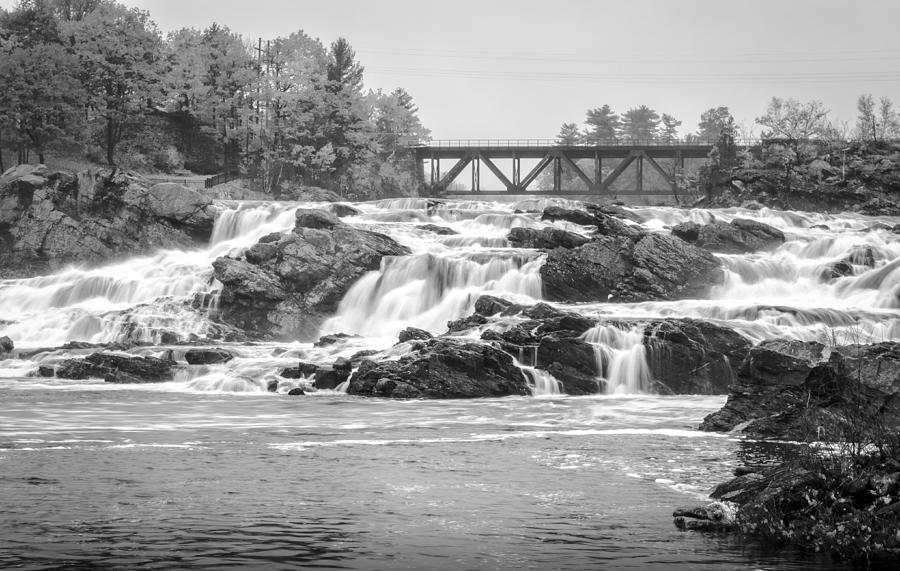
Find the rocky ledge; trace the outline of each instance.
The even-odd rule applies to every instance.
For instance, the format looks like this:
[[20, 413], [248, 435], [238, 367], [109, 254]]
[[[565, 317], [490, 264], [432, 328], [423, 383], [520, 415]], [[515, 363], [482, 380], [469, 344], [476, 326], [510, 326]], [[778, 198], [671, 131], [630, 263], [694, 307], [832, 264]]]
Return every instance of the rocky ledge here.
[[376, 270], [385, 256], [408, 255], [409, 250], [385, 235], [355, 228], [342, 222], [333, 213], [301, 208], [296, 215], [296, 224], [291, 232], [269, 234], [248, 250], [242, 258], [221, 257], [213, 263], [215, 277], [223, 284], [218, 319], [243, 330], [253, 337], [265, 339], [312, 340], [324, 319], [335, 312], [340, 301], [355, 281], [368, 271]]
[[0, 179], [0, 278], [23, 277], [44, 274], [74, 262], [95, 263], [164, 248], [186, 248], [206, 243], [211, 235], [216, 210], [210, 199], [189, 188], [173, 183], [151, 184], [135, 175], [117, 169], [75, 174], [62, 171], [51, 172], [43, 165], [20, 165], [5, 172]]
[[645, 231], [619, 210], [590, 205], [584, 211], [552, 207], [543, 210], [542, 220], [564, 220], [595, 229], [589, 240], [578, 234], [553, 229], [537, 230], [513, 229], [508, 237], [512, 246], [548, 249], [547, 259], [541, 269], [544, 297], [552, 301], [581, 302], [633, 302], [653, 300], [669, 300], [706, 297], [713, 286], [723, 283], [724, 275], [720, 261], [708, 251], [693, 245], [675, 236]]

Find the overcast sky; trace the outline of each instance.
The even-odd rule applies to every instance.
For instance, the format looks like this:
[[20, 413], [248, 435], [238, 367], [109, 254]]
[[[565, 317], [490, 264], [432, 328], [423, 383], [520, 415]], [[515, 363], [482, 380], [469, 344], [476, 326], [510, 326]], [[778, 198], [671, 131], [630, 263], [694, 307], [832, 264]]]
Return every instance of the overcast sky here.
[[[420, 106], [420, 116], [435, 138], [553, 138], [563, 122], [583, 122], [585, 110], [608, 102], [618, 113], [642, 103], [684, 121], [680, 132], [695, 131], [701, 111], [725, 104], [749, 128], [772, 96], [822, 100], [835, 118], [854, 124], [856, 99], [860, 93], [889, 96], [900, 105], [900, 0], [757, 0], [751, 1], [701, 0], [592, 1], [586, 0], [449, 0], [445, 2], [418, 0], [258, 0], [238, 2], [182, 0], [126, 0], [122, 3], [148, 10], [164, 33], [182, 27], [203, 28], [216, 21], [249, 38], [275, 38], [301, 29], [327, 45], [340, 36], [347, 37], [365, 68], [366, 87], [389, 90], [402, 85]], [[0, 0], [0, 6], [13, 7], [15, 0]]]

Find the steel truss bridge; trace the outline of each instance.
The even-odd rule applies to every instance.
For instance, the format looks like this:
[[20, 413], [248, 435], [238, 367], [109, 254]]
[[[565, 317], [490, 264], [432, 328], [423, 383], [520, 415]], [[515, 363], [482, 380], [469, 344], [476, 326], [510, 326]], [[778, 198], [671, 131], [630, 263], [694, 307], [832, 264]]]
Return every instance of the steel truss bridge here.
[[[678, 193], [678, 181], [686, 159], [706, 159], [713, 147], [713, 142], [692, 142], [628, 141], [595, 145], [563, 145], [551, 140], [454, 140], [450, 141], [434, 141], [414, 147], [422, 178], [432, 193], [448, 192], [456, 195], [479, 194], [536, 194], [544, 191], [563, 195], [608, 194], [654, 195]], [[612, 190], [611, 185], [633, 164], [636, 171], [634, 188]], [[644, 166], [648, 166], [658, 173], [668, 188], [644, 188]], [[448, 190], [449, 186], [471, 165], [471, 191]], [[549, 168], [553, 177], [553, 190], [529, 190], [530, 186]], [[504, 188], [483, 190], [481, 183], [481, 167], [489, 170]], [[584, 188], [567, 188], [571, 184], [564, 180], [564, 171], [571, 173], [584, 184]], [[496, 163], [500, 160], [511, 160], [512, 168], [505, 173]], [[522, 171], [522, 159], [538, 161], [528, 172]], [[617, 161], [616, 166], [604, 176], [603, 161]], [[664, 159], [674, 160], [674, 168], [666, 169], [658, 162]], [[592, 167], [586, 172], [576, 161], [592, 160]], [[449, 170], [442, 170], [442, 162], [450, 166]], [[430, 173], [426, 171], [426, 165], [430, 165]]]

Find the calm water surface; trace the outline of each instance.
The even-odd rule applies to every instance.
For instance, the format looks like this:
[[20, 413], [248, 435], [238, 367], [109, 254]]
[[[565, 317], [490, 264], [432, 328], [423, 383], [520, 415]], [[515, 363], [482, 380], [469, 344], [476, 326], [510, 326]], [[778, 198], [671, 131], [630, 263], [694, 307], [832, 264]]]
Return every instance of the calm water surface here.
[[666, 397], [516, 398], [445, 402], [366, 400], [335, 394], [290, 398], [280, 395], [187, 393], [174, 383], [144, 387], [120, 387], [59, 381], [46, 385], [23, 379], [2, 381], [0, 429], [0, 567], [27, 569], [135, 568], [570, 569], [608, 567], [628, 569], [818, 569], [822, 563], [763, 554], [729, 537], [680, 532], [672, 526], [671, 509], [704, 498], [712, 485], [726, 478], [750, 448], [730, 437], [693, 431], [702, 416], [722, 406], [722, 397]]

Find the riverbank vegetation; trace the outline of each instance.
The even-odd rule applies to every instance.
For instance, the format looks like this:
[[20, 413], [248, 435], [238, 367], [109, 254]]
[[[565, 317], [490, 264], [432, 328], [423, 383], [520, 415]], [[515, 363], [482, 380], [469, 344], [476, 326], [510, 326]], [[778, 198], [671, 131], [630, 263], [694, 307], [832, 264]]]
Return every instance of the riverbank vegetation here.
[[427, 138], [430, 132], [420, 123], [412, 96], [400, 87], [388, 93], [363, 89], [364, 69], [349, 42], [342, 37], [327, 45], [301, 31], [274, 39], [251, 42], [215, 22], [204, 30], [182, 29], [163, 37], [148, 13], [106, 0], [22, 0], [13, 11], [0, 11], [0, 133], [0, 172], [15, 162], [46, 162], [49, 155], [149, 172], [187, 169], [201, 174], [242, 171], [268, 193], [277, 195], [301, 184], [325, 187], [356, 199], [410, 194], [417, 186], [415, 162], [408, 145]]

